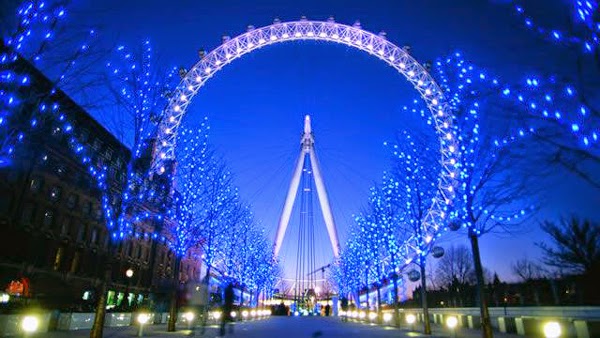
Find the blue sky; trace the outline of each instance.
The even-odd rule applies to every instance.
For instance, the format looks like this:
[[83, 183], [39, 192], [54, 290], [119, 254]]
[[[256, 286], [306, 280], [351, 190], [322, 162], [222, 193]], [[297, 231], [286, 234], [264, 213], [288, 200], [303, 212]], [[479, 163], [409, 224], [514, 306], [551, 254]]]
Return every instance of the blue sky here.
[[[208, 115], [213, 128], [211, 139], [230, 164], [243, 196], [253, 204], [256, 216], [273, 237], [298, 151], [304, 114], [312, 114], [316, 145], [341, 239], [345, 240], [351, 216], [364, 206], [369, 188], [388, 166], [388, 156], [382, 142], [392, 140], [395, 131], [408, 125], [418, 128], [423, 121], [402, 111], [402, 107], [415, 97], [416, 93], [399, 74], [373, 57], [341, 45], [312, 42], [298, 42], [271, 46], [249, 54], [227, 66], [203, 87], [189, 109], [186, 124]], [[164, 63], [189, 68], [198, 60], [197, 49], [211, 50], [219, 45], [222, 35], [235, 36], [245, 31], [247, 25], [263, 26], [271, 23], [276, 16], [283, 21], [298, 20], [303, 14], [310, 19], [324, 20], [333, 15], [338, 22], [351, 24], [358, 19], [366, 30], [377, 32], [384, 29], [389, 40], [399, 45], [411, 45], [414, 56], [421, 61], [427, 61], [459, 49], [472, 61], [506, 78], [515, 78], [553, 66], [552, 56], [558, 55], [555, 49], [539, 42], [520, 26], [507, 7], [492, 2], [459, 0], [388, 1], [195, 1], [191, 0], [165, 1], [90, 0], [77, 4], [74, 20], [98, 25], [105, 39], [132, 46], [149, 37]], [[505, 238], [486, 236], [481, 240], [484, 265], [504, 278], [511, 278], [510, 263], [525, 256], [536, 259], [539, 254], [533, 242], [542, 238], [534, 220], [517, 237]], [[590, 215], [600, 200], [575, 180], [549, 180], [547, 194], [550, 203], [540, 216], [544, 218], [580, 210]], [[331, 257], [324, 225], [317, 212], [315, 225], [323, 230], [317, 233], [318, 266], [326, 264]], [[281, 255], [286, 260], [293, 260], [293, 233], [288, 233]], [[545, 8], [544, 20], [559, 12], [560, 8]], [[293, 231], [295, 212], [289, 229]]]

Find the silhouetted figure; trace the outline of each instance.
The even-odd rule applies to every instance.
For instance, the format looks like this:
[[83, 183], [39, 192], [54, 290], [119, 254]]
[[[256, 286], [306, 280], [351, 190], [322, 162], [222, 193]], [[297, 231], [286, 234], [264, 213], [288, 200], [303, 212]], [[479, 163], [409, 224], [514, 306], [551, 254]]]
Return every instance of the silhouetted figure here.
[[331, 307], [328, 303], [325, 307], [325, 316], [329, 316], [330, 314]]
[[[229, 283], [225, 289], [224, 294], [224, 303], [223, 307], [222, 320], [220, 330], [220, 336], [225, 336], [225, 328], [226, 324], [232, 320], [231, 313], [233, 309], [234, 297], [234, 291], [233, 284]], [[230, 323], [229, 328], [230, 333], [233, 333], [233, 327]]]
[[[340, 299], [341, 307], [342, 311], [347, 312], [349, 309], [348, 299], [344, 297]], [[347, 316], [342, 316], [342, 321], [346, 321], [348, 316], [346, 315]]]

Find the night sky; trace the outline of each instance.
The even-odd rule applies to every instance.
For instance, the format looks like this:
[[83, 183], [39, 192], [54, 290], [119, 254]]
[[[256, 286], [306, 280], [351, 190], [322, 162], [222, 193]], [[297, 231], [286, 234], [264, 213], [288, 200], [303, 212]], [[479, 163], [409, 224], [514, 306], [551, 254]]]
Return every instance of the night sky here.
[[[247, 55], [227, 66], [203, 87], [188, 111], [185, 123], [191, 125], [201, 117], [208, 116], [212, 126], [211, 141], [227, 159], [243, 197], [253, 205], [256, 216], [273, 238], [295, 161], [298, 155], [303, 115], [312, 115], [317, 150], [342, 243], [346, 238], [352, 215], [365, 206], [369, 188], [389, 165], [389, 156], [382, 142], [392, 140], [396, 131], [404, 127], [427, 129], [421, 118], [405, 113], [401, 108], [417, 95], [403, 77], [374, 57], [342, 45], [316, 42], [295, 42], [266, 47]], [[208, 52], [220, 44], [222, 35], [235, 36], [244, 32], [249, 24], [259, 27], [271, 24], [275, 16], [284, 21], [298, 20], [303, 14], [309, 19], [324, 20], [333, 15], [337, 22], [348, 24], [360, 19], [363, 28], [376, 33], [384, 29], [389, 40], [399, 45], [410, 45], [414, 56], [422, 63], [460, 49], [471, 61], [507, 79], [520, 80], [524, 75], [555, 69], [555, 64], [563, 59], [558, 49], [539, 41], [521, 26], [508, 7], [497, 2], [457, 0], [389, 1], [197, 1], [193, 0], [159, 1], [102, 0], [78, 3], [72, 15], [75, 22], [96, 25], [106, 41], [133, 46], [148, 38], [165, 64], [190, 68], [198, 59], [197, 49], [203, 48]], [[513, 279], [509, 265], [518, 258], [539, 258], [538, 250], [533, 243], [542, 239], [535, 218], [515, 237], [484, 236], [481, 241], [483, 264], [504, 279]], [[574, 179], [557, 180], [551, 177], [545, 183], [547, 203], [538, 216], [542, 220], [573, 212], [590, 216], [600, 200]], [[316, 247], [322, 252], [316, 266], [328, 263], [332, 256], [321, 217], [317, 212], [314, 224], [322, 230]], [[545, 21], [560, 16], [561, 8], [534, 7]], [[289, 231], [281, 253], [284, 260], [291, 260], [294, 253], [287, 244], [295, 238]], [[290, 227], [299, 219], [295, 211]], [[107, 117], [97, 114], [101, 122]], [[445, 246], [450, 239], [442, 239]]]

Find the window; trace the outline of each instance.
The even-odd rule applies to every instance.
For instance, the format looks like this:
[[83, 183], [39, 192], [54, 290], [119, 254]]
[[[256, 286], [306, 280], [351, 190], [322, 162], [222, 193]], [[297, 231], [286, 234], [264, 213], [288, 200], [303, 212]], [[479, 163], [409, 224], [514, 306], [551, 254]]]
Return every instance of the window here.
[[113, 153], [113, 149], [109, 147], [108, 147], [105, 152], [105, 157], [107, 161], [110, 161], [112, 157]]
[[103, 215], [102, 209], [99, 207], [98, 207], [95, 212], [95, 216], [96, 220], [101, 220]]
[[54, 219], [54, 215], [53, 211], [49, 210], [46, 210], [44, 214], [43, 225], [48, 228], [52, 227]]
[[35, 210], [34, 206], [30, 204], [26, 204], [23, 209], [23, 211], [21, 217], [21, 222], [26, 225], [28, 225], [32, 223], [34, 217], [35, 211]]
[[76, 251], [74, 255], [74, 257], [71, 263], [70, 272], [72, 273], [76, 273], [78, 269], [79, 265], [80, 253], [79, 251]]
[[110, 234], [108, 233], [103, 233], [103, 244], [102, 244], [105, 249], [108, 248], [110, 238]]
[[32, 178], [30, 182], [30, 191], [34, 193], [36, 193], [40, 191], [43, 185], [43, 179], [39, 177], [35, 177], [37, 178]]
[[82, 213], [85, 215], [89, 215], [91, 211], [92, 207], [92, 203], [90, 202], [84, 202], [83, 205], [82, 209]]
[[85, 235], [86, 229], [86, 225], [84, 224], [80, 224], [78, 229], [77, 230], [77, 241], [82, 243]]
[[67, 202], [67, 206], [69, 209], [73, 209], [76, 207], [78, 200], [78, 195], [71, 193], [68, 197]]
[[60, 269], [62, 258], [64, 253], [64, 249], [62, 246], [57, 249], [57, 250], [54, 261], [53, 268], [54, 271], [58, 271]]
[[97, 139], [94, 139], [93, 145], [93, 149], [97, 151], [99, 151], [101, 149], [102, 145], [102, 143], [100, 139], [96, 138]]
[[52, 202], [56, 202], [60, 200], [61, 194], [62, 191], [60, 187], [56, 186], [55, 186], [51, 188], [49, 197]]
[[82, 143], [84, 143], [88, 141], [89, 137], [89, 131], [86, 129], [82, 129], [79, 135], [79, 141]]
[[91, 232], [90, 241], [93, 245], [97, 244], [98, 240], [98, 229], [97, 227], [93, 227]]
[[70, 232], [70, 227], [71, 219], [68, 217], [63, 217], [60, 229], [60, 234], [63, 236], [68, 236]]

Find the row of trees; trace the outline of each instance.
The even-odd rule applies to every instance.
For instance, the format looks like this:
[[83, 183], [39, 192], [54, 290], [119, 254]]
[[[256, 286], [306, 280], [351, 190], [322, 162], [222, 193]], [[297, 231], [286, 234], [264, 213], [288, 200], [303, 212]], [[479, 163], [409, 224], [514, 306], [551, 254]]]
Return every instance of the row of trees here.
[[[82, 43], [60, 33], [77, 31], [71, 29], [61, 30], [63, 20], [67, 15], [67, 1], [46, 2], [33, 0], [21, 2], [17, 11], [16, 29], [3, 36], [2, 55], [1, 125], [2, 147], [0, 155], [3, 166], [9, 166], [21, 156], [27, 156], [39, 133], [54, 129], [65, 134], [71, 150], [93, 182], [103, 208], [103, 219], [111, 237], [109, 251], [116, 250], [120, 241], [148, 231], [148, 224], [152, 224], [154, 240], [168, 245], [176, 255], [173, 292], [169, 330], [175, 330], [177, 290], [179, 286], [179, 266], [182, 258], [192, 249], [201, 248], [207, 283], [211, 274], [219, 275], [223, 281], [234, 281], [256, 294], [261, 291], [267, 292], [273, 288], [277, 266], [264, 233], [254, 220], [249, 206], [240, 199], [227, 166], [208, 144], [208, 121], [180, 133], [177, 163], [171, 163], [168, 172], [157, 176], [151, 168], [152, 154], [158, 126], [169, 98], [169, 91], [177, 82], [176, 70], [159, 67], [148, 40], [135, 50], [120, 46], [101, 51], [93, 51], [88, 39]], [[97, 86], [90, 102], [103, 99], [111, 104], [104, 107], [106, 112], [115, 118], [116, 132], [131, 149], [119, 176], [109, 175], [111, 165], [92, 162], [96, 151], [80, 140], [79, 132], [69, 117], [68, 107], [60, 107], [56, 98], [62, 90], [84, 101], [88, 95], [70, 88], [84, 88], [89, 90], [92, 85]], [[50, 78], [52, 87], [41, 95], [26, 88], [36, 85], [34, 77], [15, 65], [23, 59], [40, 68]], [[111, 264], [109, 260], [100, 294], [92, 336], [102, 337], [107, 292], [111, 281]], [[99, 60], [107, 67], [102, 70], [88, 67]], [[97, 33], [90, 29], [88, 36], [94, 39]], [[51, 69], [45, 68], [46, 63], [53, 65]], [[29, 114], [20, 114], [25, 108]]]
[[[477, 285], [484, 337], [493, 337], [488, 311], [484, 274], [479, 249], [479, 238], [484, 234], [494, 232], [512, 233], [533, 216], [543, 201], [543, 187], [548, 183], [539, 180], [562, 167], [597, 189], [599, 160], [597, 92], [593, 79], [600, 69], [598, 1], [571, 1], [573, 28], [570, 36], [556, 29], [534, 28], [547, 40], [558, 42], [573, 63], [572, 69], [539, 69], [538, 73], [551, 73], [547, 76], [531, 76], [513, 85], [478, 68], [466, 61], [459, 52], [436, 62], [433, 72], [451, 101], [454, 115], [456, 136], [459, 141], [461, 160], [457, 165], [460, 176], [456, 198], [446, 209], [451, 216], [439, 222], [440, 230], [463, 230], [471, 243], [472, 272], [462, 267], [450, 274], [451, 278], [475, 279]], [[408, 239], [423, 232], [422, 214], [430, 207], [427, 203], [436, 192], [439, 161], [429, 155], [429, 148], [436, 143], [423, 139], [413, 143], [414, 136], [395, 144], [391, 170], [384, 175], [384, 182], [372, 189], [367, 210], [359, 215], [351, 238], [344, 249], [336, 272], [342, 293], [347, 293], [410, 269], [407, 265], [392, 266], [394, 251], [384, 249], [392, 247], [407, 248]], [[574, 258], [580, 259], [577, 270], [590, 274], [591, 266], [598, 266], [598, 224], [582, 221], [584, 227], [575, 228], [550, 222], [541, 226], [553, 239], [553, 245], [539, 244], [554, 266], [572, 265]], [[440, 250], [432, 249], [435, 236], [423, 246], [408, 248], [420, 258], [412, 263], [419, 265], [423, 294], [426, 289], [425, 258], [430, 252], [439, 256]], [[515, 4], [515, 10], [529, 28], [535, 25], [521, 5]], [[408, 109], [425, 116], [429, 113], [415, 105]], [[427, 319], [426, 297], [422, 296], [423, 308]], [[360, 260], [360, 255], [365, 252], [374, 257]], [[410, 270], [409, 279], [418, 279], [419, 275]], [[398, 232], [392, 236], [386, 233], [388, 227]], [[583, 250], [587, 250], [586, 259], [581, 259]], [[425, 333], [431, 333], [426, 320]], [[417, 165], [420, 160], [427, 165]]]

